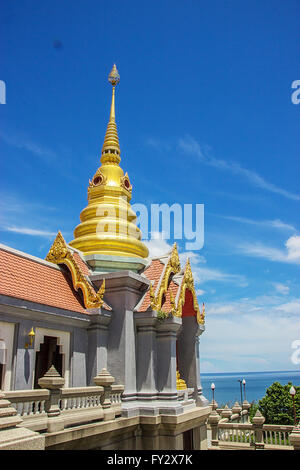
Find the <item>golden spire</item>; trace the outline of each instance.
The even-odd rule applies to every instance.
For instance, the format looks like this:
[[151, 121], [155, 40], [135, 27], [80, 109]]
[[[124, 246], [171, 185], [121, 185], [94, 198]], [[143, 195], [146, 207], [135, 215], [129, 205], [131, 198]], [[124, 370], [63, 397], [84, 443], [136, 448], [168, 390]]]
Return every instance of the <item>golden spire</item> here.
[[[101, 164], [89, 184], [88, 191], [88, 205], [80, 214], [81, 223], [74, 229], [74, 239], [69, 244], [73, 247], [83, 252], [85, 256], [94, 256], [91, 266], [101, 270], [109, 269], [110, 262], [113, 270], [118, 261], [115, 257], [140, 258], [135, 264], [143, 265], [140, 261], [148, 257], [148, 249], [141, 240], [142, 238], [140, 230], [136, 225], [136, 215], [130, 205], [132, 187], [128, 175], [124, 173], [119, 164], [121, 160], [119, 142], [115, 117], [115, 88], [121, 79], [115, 64], [109, 75], [108, 79], [112, 86], [112, 98], [109, 119], [102, 149]], [[131, 261], [125, 262], [129, 265], [125, 269], [130, 265]]]
[[117, 69], [115, 63], [108, 77], [108, 81], [112, 84], [112, 99], [111, 104], [110, 115], [105, 137], [102, 149], [101, 161], [103, 164], [108, 162], [113, 163], [119, 164], [121, 160], [120, 155], [121, 152], [120, 149], [117, 128], [115, 120], [115, 86], [120, 82], [120, 77]]

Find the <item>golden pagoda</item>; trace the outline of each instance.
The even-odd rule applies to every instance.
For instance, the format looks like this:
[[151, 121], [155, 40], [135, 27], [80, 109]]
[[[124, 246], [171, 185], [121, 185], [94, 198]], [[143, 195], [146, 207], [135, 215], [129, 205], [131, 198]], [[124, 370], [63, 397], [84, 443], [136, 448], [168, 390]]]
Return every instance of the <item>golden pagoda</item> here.
[[140, 270], [146, 265], [146, 259], [148, 255], [148, 250], [141, 240], [142, 236], [140, 230], [136, 225], [136, 215], [130, 205], [132, 194], [132, 188], [128, 175], [124, 173], [120, 166], [121, 154], [115, 117], [115, 88], [121, 79], [115, 64], [107, 78], [112, 85], [112, 99], [109, 120], [102, 149], [101, 164], [88, 186], [88, 205], [80, 214], [81, 223], [74, 229], [74, 240], [68, 244], [82, 252], [86, 260], [94, 270], [105, 272], [123, 269]]

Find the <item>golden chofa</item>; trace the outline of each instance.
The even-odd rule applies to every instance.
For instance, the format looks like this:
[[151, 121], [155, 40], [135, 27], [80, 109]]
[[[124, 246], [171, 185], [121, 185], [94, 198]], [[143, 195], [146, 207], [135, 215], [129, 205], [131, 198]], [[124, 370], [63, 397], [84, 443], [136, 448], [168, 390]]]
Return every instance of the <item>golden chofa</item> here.
[[121, 154], [115, 117], [115, 88], [120, 79], [116, 66], [114, 65], [108, 79], [112, 85], [112, 99], [109, 120], [102, 149], [101, 164], [88, 186], [88, 206], [81, 212], [80, 217], [81, 223], [74, 229], [74, 240], [68, 244], [81, 251], [92, 268], [101, 271], [111, 271], [123, 269], [131, 269], [137, 271], [143, 268], [146, 263], [145, 259], [148, 255], [148, 249], [141, 240], [141, 231], [136, 225], [136, 215], [130, 205], [132, 189], [128, 175], [124, 173], [120, 166]]

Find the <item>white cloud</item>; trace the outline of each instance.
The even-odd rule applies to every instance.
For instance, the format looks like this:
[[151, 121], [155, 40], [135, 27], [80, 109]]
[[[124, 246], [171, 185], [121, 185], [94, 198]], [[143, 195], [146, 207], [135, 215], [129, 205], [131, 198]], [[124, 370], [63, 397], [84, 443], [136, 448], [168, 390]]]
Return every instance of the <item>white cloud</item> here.
[[149, 250], [149, 257], [157, 257], [162, 256], [168, 253], [172, 248], [172, 247], [164, 238], [164, 234], [159, 232], [152, 232], [151, 235], [151, 239], [149, 240], [145, 240], [143, 241]]
[[[245, 276], [227, 273], [217, 269], [209, 268], [202, 265], [206, 263], [205, 257], [196, 252], [183, 252], [179, 254], [181, 265], [183, 268], [189, 257], [194, 277], [195, 284], [210, 281], [227, 282], [234, 283], [242, 287], [248, 286]], [[172, 250], [172, 246], [166, 240], [163, 233], [159, 232], [152, 232], [150, 241], [144, 240], [145, 245], [149, 248], [149, 257], [157, 257], [165, 255]]]
[[57, 233], [43, 230], [34, 229], [26, 227], [25, 227], [5, 226], [7, 227], [2, 227], [1, 230], [18, 233], [20, 234], [34, 236], [48, 237], [52, 237], [57, 235]]
[[253, 244], [249, 243], [240, 244], [238, 247], [239, 251], [248, 256], [259, 257], [275, 261], [286, 263], [296, 264], [300, 264], [300, 236], [294, 235], [289, 238], [285, 243], [286, 250], [281, 250], [261, 243], [257, 243]]
[[274, 228], [284, 230], [296, 231], [296, 229], [293, 225], [282, 222], [280, 219], [270, 220], [266, 220], [260, 221], [247, 218], [243, 217], [233, 216], [217, 215], [216, 213], [217, 216], [227, 220], [229, 220], [245, 224], [247, 224], [269, 228]]
[[197, 252], [193, 251], [189, 251], [191, 252], [186, 252], [180, 253], [180, 260], [182, 265], [184, 265], [187, 261], [188, 258], [191, 264], [192, 265], [202, 264], [206, 263], [206, 260], [204, 256], [200, 255]]
[[287, 249], [287, 256], [290, 261], [294, 261], [298, 263], [300, 262], [300, 236], [295, 235], [291, 237], [286, 241], [285, 245]]
[[[57, 208], [49, 206], [36, 202], [27, 201], [13, 194], [1, 194], [0, 195], [0, 232], [15, 233], [22, 235], [25, 235], [37, 237], [52, 238], [56, 236], [58, 229], [63, 227], [63, 222], [60, 226], [58, 225]], [[34, 221], [35, 227], [28, 226], [28, 221]], [[49, 227], [59, 227], [53, 231]], [[65, 235], [69, 236], [71, 232], [64, 232]], [[11, 241], [8, 241], [9, 245], [11, 245]]]
[[281, 312], [284, 313], [292, 315], [300, 315], [300, 299], [298, 299], [282, 304], [277, 307], [275, 307], [276, 310]]
[[243, 287], [247, 286], [248, 284], [244, 276], [234, 274], [226, 273], [220, 270], [198, 266], [192, 266], [195, 282], [201, 283], [210, 281], [227, 282], [234, 283], [239, 285]]
[[290, 291], [289, 285], [288, 287], [287, 285], [280, 283], [273, 283], [273, 285], [278, 292], [284, 295], [288, 295]]
[[226, 303], [222, 302], [217, 302], [207, 303], [206, 310], [209, 315], [222, 315], [230, 317], [233, 315], [247, 315], [256, 312], [262, 315], [271, 317], [278, 316], [279, 312], [282, 316], [287, 315], [296, 315], [300, 314], [300, 299], [296, 298], [297, 299], [291, 298], [287, 303], [282, 303], [282, 297], [277, 295], [263, 295], [253, 298], [244, 298], [231, 302]]
[[[201, 336], [200, 349], [200, 354], [203, 361], [207, 363], [206, 372], [213, 372], [217, 367], [221, 371], [290, 370], [294, 368], [291, 360], [292, 344], [295, 339], [299, 339], [300, 325], [300, 316], [288, 316], [283, 311], [284, 306], [269, 313], [253, 312], [249, 311], [243, 315], [233, 315], [231, 307], [227, 305], [227, 316], [213, 315], [210, 306], [206, 304], [206, 332]], [[209, 363], [213, 364], [210, 371]]]
[[291, 192], [281, 188], [267, 181], [255, 172], [251, 170], [242, 167], [236, 162], [221, 160], [207, 155], [202, 149], [197, 141], [192, 136], [186, 136], [185, 138], [181, 138], [178, 142], [179, 148], [183, 150], [186, 153], [196, 156], [205, 164], [223, 170], [228, 171], [242, 177], [255, 186], [283, 196], [290, 199], [296, 200], [300, 200], [300, 195]]
[[22, 136], [3, 134], [5, 133], [1, 132], [0, 137], [5, 143], [16, 148], [23, 149], [39, 157], [45, 161], [50, 163], [57, 158], [56, 153], [48, 148], [37, 143], [32, 141], [26, 137], [20, 137]]
[[205, 291], [201, 289], [197, 289], [196, 292], [197, 297], [199, 294], [199, 296], [205, 294], [206, 291]]

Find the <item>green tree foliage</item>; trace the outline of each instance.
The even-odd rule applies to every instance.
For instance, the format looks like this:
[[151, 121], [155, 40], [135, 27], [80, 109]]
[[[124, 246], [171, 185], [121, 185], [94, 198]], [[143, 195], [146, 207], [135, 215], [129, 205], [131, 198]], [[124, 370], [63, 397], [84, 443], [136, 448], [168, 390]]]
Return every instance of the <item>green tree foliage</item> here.
[[[267, 389], [265, 397], [259, 400], [258, 406], [260, 411], [265, 418], [265, 424], [293, 425], [294, 423], [293, 403], [292, 398], [289, 392], [292, 384], [283, 385], [278, 382], [275, 382]], [[297, 420], [299, 421], [300, 417], [300, 386], [293, 386], [296, 390], [295, 400], [295, 404]]]

